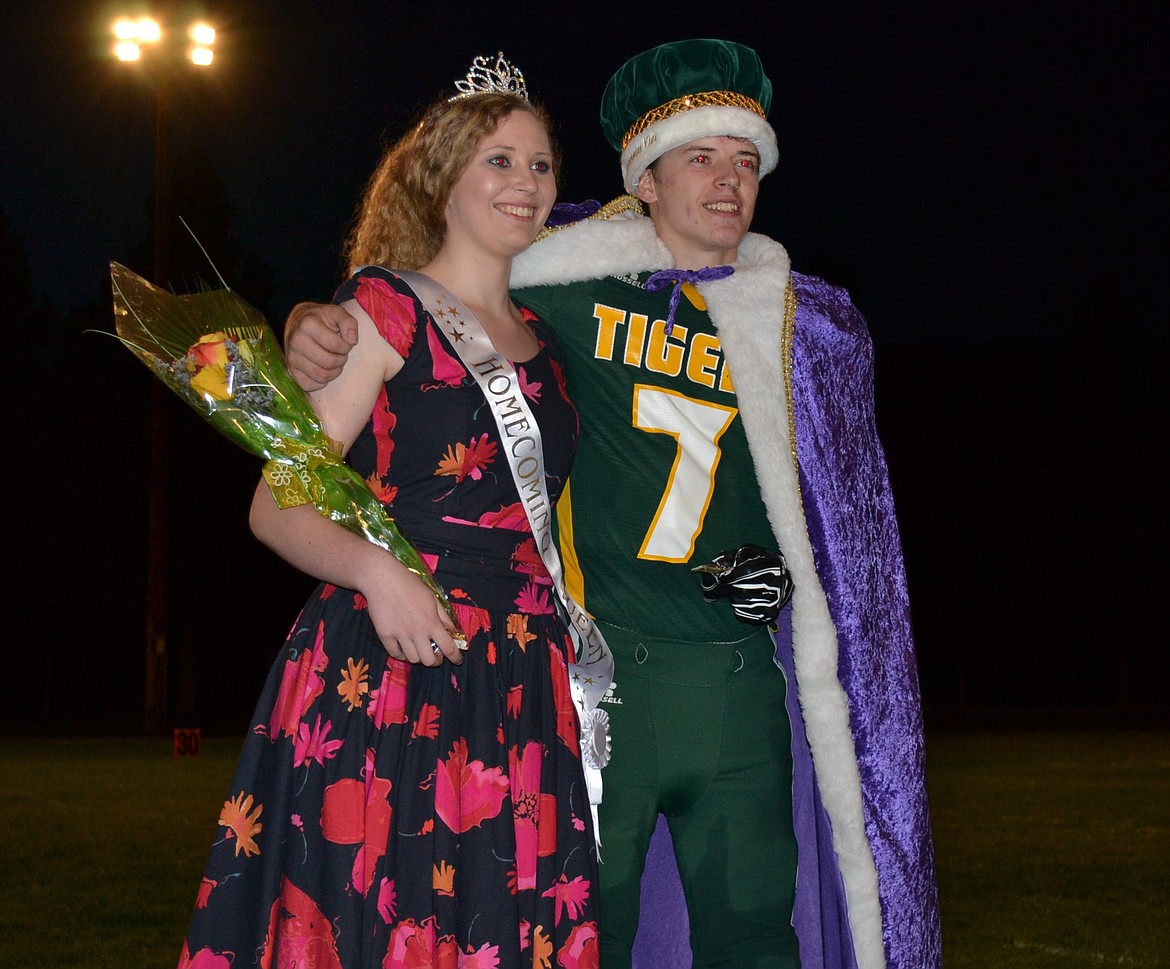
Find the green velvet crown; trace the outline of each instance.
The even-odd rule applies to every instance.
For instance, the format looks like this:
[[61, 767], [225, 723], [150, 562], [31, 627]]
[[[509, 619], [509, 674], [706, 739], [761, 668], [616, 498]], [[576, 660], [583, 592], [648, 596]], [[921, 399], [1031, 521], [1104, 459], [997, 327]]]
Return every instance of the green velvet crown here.
[[[673, 104], [678, 105], [671, 113], [689, 109], [681, 99], [709, 92], [724, 92], [755, 103], [763, 118], [771, 105], [772, 86], [754, 49], [733, 42], [715, 39], [694, 39], [664, 44], [631, 58], [610, 78], [602, 97], [601, 122], [608, 141], [618, 152], [623, 150], [629, 134], [636, 124], [656, 109]], [[739, 100], [717, 102], [757, 110]]]

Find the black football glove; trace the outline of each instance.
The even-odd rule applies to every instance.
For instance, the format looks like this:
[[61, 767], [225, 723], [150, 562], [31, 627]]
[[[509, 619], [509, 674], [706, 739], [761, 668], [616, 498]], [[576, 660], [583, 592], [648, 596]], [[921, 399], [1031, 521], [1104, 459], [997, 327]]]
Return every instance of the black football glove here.
[[775, 622], [780, 611], [793, 595], [793, 583], [782, 552], [773, 552], [756, 545], [746, 544], [739, 548], [722, 553], [711, 562], [691, 569], [699, 574], [703, 596], [709, 603], [721, 598], [727, 598], [737, 619], [745, 623], [761, 625]]

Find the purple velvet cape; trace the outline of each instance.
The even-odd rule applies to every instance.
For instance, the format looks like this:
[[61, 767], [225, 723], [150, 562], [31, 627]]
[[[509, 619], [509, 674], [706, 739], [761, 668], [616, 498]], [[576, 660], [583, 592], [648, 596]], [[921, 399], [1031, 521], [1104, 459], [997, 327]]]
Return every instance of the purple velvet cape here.
[[[845, 292], [818, 279], [792, 273], [797, 302], [793, 352], [793, 390], [798, 461], [804, 510], [816, 566], [838, 636], [838, 677], [848, 697], [851, 729], [861, 781], [866, 833], [877, 869], [886, 965], [892, 969], [930, 969], [941, 965], [939, 911], [925, 781], [921, 707], [902, 553], [885, 458], [876, 431], [873, 410], [873, 353], [866, 323]], [[800, 856], [793, 923], [799, 936], [803, 969], [852, 969], [856, 966], [848, 924], [844, 889], [833, 848], [830, 822], [821, 802], [798, 700], [789, 626], [777, 638], [777, 660], [788, 678], [794, 773], [793, 816]], [[666, 824], [660, 817], [643, 876], [640, 925], [634, 953], [634, 969], [687, 969], [691, 964], [685, 907]]]

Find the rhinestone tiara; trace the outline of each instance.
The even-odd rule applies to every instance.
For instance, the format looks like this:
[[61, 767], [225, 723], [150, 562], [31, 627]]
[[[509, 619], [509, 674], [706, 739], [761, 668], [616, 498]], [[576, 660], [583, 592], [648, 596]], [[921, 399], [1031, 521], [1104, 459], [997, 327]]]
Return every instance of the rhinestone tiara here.
[[496, 92], [515, 95], [527, 101], [528, 95], [526, 84], [522, 71], [504, 58], [502, 52], [498, 52], [493, 63], [484, 55], [475, 57], [465, 79], [456, 81], [455, 86], [458, 93], [447, 100], [452, 101], [473, 95]]

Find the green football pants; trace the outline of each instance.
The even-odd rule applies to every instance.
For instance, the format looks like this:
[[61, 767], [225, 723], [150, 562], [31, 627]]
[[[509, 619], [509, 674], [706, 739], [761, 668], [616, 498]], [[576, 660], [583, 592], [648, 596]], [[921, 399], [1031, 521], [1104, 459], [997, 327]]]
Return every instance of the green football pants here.
[[785, 707], [785, 676], [773, 663], [773, 642], [764, 627], [731, 644], [697, 644], [658, 640], [600, 623], [615, 656], [616, 683], [605, 707], [610, 716], [614, 758], [605, 769], [603, 800], [599, 811], [601, 846], [601, 959], [603, 969], [628, 969], [638, 921], [641, 876], [649, 843], [659, 812], [666, 817], [672, 835], [690, 921], [694, 969], [799, 969], [797, 942], [791, 924], [796, 872], [796, 845], [792, 829], [790, 728]]

